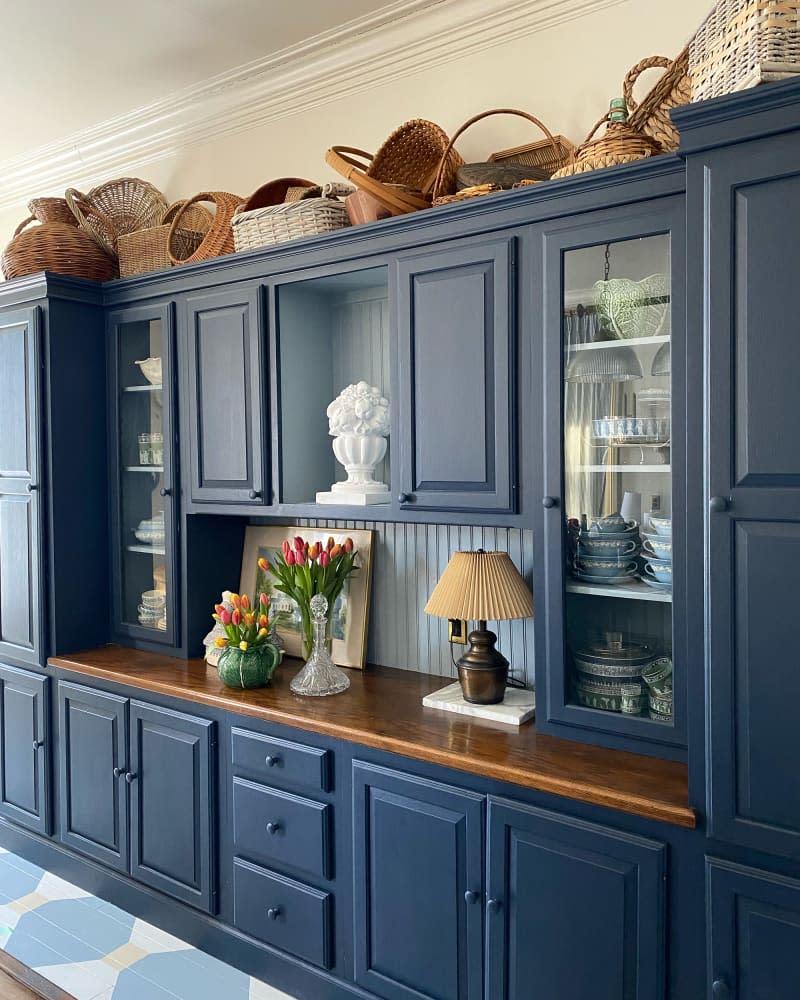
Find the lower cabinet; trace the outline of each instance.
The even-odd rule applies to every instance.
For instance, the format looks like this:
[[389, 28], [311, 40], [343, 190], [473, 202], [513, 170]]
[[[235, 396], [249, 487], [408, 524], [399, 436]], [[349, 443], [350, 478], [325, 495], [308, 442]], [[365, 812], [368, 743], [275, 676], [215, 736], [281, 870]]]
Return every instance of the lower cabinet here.
[[715, 1000], [796, 1000], [800, 993], [800, 881], [723, 861], [707, 859], [707, 896], [710, 939], [707, 995]]
[[214, 840], [213, 831], [215, 722], [62, 680], [59, 684], [59, 765], [61, 840], [67, 845], [176, 898], [208, 912], [216, 912]]
[[48, 766], [49, 748], [46, 744], [48, 720], [48, 678], [40, 674], [6, 665], [0, 665], [0, 815], [42, 834], [50, 833], [49, 783]]
[[665, 844], [532, 807], [474, 793], [361, 762], [353, 762], [355, 893], [355, 980], [360, 986], [387, 1000], [477, 1000], [485, 995], [490, 1000], [584, 1000], [587, 996], [620, 1000], [661, 1000], [665, 993]]

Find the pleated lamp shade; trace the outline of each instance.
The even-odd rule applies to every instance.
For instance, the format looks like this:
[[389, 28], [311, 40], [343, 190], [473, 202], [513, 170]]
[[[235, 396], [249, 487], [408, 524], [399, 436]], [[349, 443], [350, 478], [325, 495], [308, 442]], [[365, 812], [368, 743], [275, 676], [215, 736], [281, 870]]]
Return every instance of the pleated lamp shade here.
[[502, 620], [527, 618], [533, 616], [533, 603], [530, 591], [507, 552], [455, 551], [424, 608], [426, 613], [444, 618], [473, 621]]

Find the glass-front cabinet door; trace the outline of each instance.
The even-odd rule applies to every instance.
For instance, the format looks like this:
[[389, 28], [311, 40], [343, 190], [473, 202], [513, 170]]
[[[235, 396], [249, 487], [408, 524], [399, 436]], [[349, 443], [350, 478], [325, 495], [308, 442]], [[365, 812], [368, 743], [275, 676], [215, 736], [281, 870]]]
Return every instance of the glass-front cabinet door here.
[[114, 631], [125, 638], [172, 645], [177, 643], [175, 581], [175, 534], [174, 499], [172, 356], [173, 333], [170, 306], [115, 311], [110, 317], [110, 387], [113, 428], [111, 436], [112, 500], [113, 603]]
[[683, 523], [682, 369], [679, 361], [683, 342], [682, 227], [674, 198], [666, 206], [639, 214], [630, 210], [580, 229], [547, 240], [548, 291], [556, 291], [554, 274], [558, 275], [557, 295], [547, 295], [544, 347], [547, 384], [560, 386], [560, 394], [552, 393], [545, 416], [546, 486], [543, 508], [546, 561], [546, 685], [544, 723], [606, 735], [601, 741], [646, 751], [648, 743], [669, 747], [684, 743], [683, 664], [674, 643], [677, 595], [681, 590]]

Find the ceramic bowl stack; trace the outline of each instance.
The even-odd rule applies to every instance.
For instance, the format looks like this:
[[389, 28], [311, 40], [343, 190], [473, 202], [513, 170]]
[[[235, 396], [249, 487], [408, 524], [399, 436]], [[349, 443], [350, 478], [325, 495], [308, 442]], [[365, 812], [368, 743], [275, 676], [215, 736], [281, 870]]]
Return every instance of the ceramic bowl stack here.
[[134, 535], [137, 540], [143, 544], [155, 547], [163, 547], [165, 543], [165, 531], [164, 514], [163, 511], [158, 513], [151, 518], [142, 520], [134, 531]]
[[596, 519], [588, 529], [580, 531], [575, 546], [575, 558], [572, 568], [573, 576], [584, 582], [597, 585], [617, 585], [626, 583], [637, 576], [638, 568], [636, 557], [640, 548], [639, 527], [637, 521], [626, 521], [619, 513]]
[[672, 589], [672, 531], [671, 518], [650, 515], [648, 532], [642, 532], [643, 543], [641, 553], [644, 562], [641, 574], [643, 582], [654, 589], [670, 593]]
[[141, 603], [138, 608], [138, 620], [142, 626], [166, 631], [166, 595], [164, 591], [158, 590], [149, 590], [142, 593], [141, 598]]
[[673, 666], [671, 656], [660, 656], [647, 665], [641, 674], [645, 686], [647, 697], [648, 714], [651, 719], [664, 722], [671, 723], [673, 719]]
[[653, 662], [653, 652], [647, 644], [630, 639], [626, 640], [620, 632], [608, 632], [603, 640], [588, 644], [572, 653], [575, 672], [573, 678], [573, 693], [576, 701], [585, 707], [629, 714], [641, 715], [647, 699], [642, 680], [643, 671]]

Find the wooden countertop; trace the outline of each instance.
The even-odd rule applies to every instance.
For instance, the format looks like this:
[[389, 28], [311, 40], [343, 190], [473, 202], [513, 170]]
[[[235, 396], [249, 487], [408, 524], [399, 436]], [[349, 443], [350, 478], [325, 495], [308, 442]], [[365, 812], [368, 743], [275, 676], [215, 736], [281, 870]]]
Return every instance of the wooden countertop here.
[[537, 734], [534, 723], [513, 727], [422, 707], [422, 696], [447, 684], [446, 678], [381, 667], [349, 672], [352, 685], [346, 694], [325, 698], [304, 698], [289, 692], [289, 681], [301, 664], [288, 658], [278, 670], [270, 687], [241, 692], [223, 686], [216, 671], [200, 659], [185, 660], [116, 646], [108, 646], [49, 660], [50, 665], [84, 675], [280, 724], [584, 802], [594, 804], [689, 828], [696, 827], [696, 815], [688, 804], [687, 765]]

